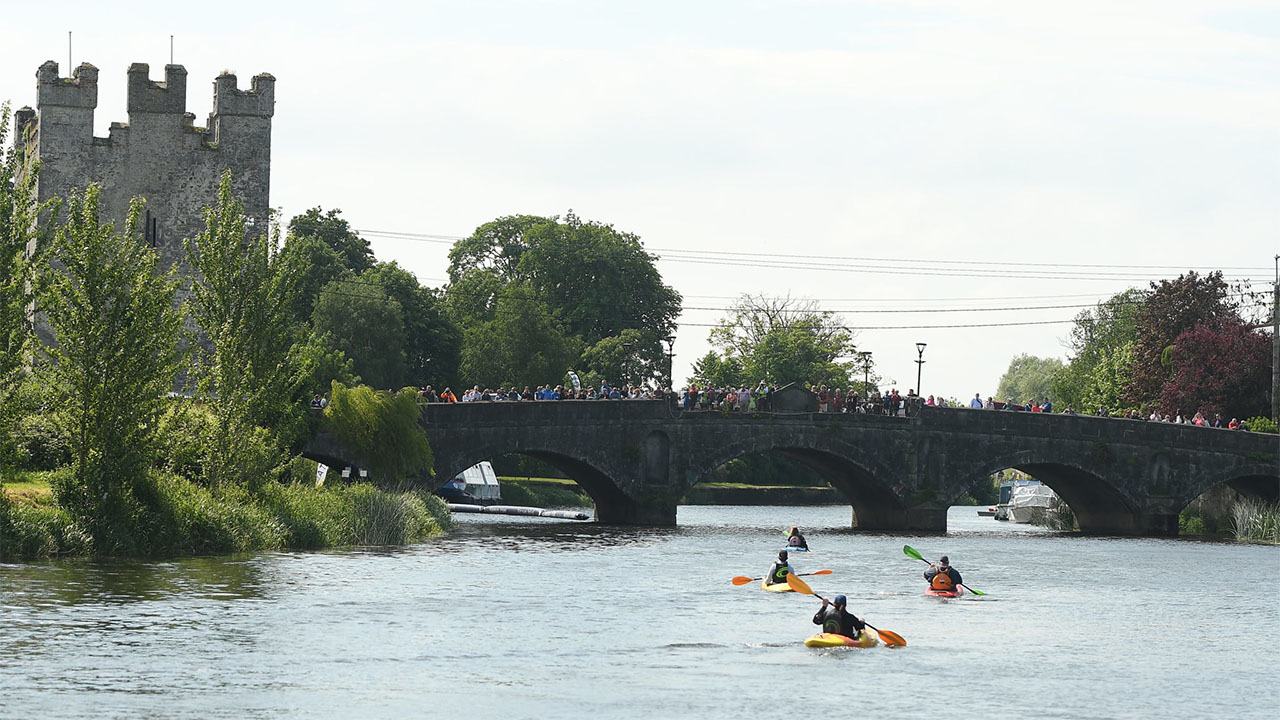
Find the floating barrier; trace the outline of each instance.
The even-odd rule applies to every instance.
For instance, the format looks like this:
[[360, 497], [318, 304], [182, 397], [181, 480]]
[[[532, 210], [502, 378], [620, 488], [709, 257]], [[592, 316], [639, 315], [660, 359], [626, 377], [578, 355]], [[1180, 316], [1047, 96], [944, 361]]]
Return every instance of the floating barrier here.
[[482, 505], [446, 503], [451, 512], [470, 513], [487, 513], [574, 520], [585, 521], [592, 519], [590, 515], [579, 511], [557, 510], [550, 510], [533, 507], [500, 505]]

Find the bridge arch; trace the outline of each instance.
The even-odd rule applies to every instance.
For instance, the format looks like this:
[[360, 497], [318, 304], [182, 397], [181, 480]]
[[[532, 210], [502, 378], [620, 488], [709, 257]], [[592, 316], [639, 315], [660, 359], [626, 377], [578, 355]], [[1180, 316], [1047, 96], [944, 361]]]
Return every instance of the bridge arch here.
[[533, 457], [550, 464], [578, 484], [591, 498], [595, 504], [597, 520], [603, 522], [617, 522], [616, 517], [632, 505], [627, 495], [609, 475], [579, 455], [570, 453], [558, 448], [528, 447], [513, 448], [507, 445], [497, 443], [460, 452], [451, 452], [446, 463], [437, 463], [435, 479], [438, 486], [475, 464], [504, 455], [517, 454]]
[[952, 501], [995, 472], [1006, 469], [1014, 469], [1026, 473], [1050, 487], [1071, 509], [1082, 532], [1094, 534], [1137, 534], [1145, 530], [1141, 506], [1119, 490], [1110, 482], [1077, 463], [1061, 458], [1043, 457], [1022, 452], [997, 458], [984, 463], [975, 471], [967, 474], [953, 489]]
[[1191, 487], [1190, 494], [1184, 507], [1205, 492], [1217, 486], [1225, 484], [1243, 495], [1273, 502], [1280, 500], [1280, 465], [1265, 463], [1250, 463], [1237, 466], [1208, 475]]
[[726, 443], [699, 457], [697, 463], [692, 465], [684, 489], [685, 493], [713, 470], [735, 459], [765, 452], [777, 452], [802, 463], [811, 468], [848, 501], [852, 509], [854, 527], [865, 530], [899, 529], [907, 522], [909, 510], [892, 484], [896, 474], [854, 445], [837, 441], [814, 442], [812, 438], [774, 438], [762, 442], [760, 437]]

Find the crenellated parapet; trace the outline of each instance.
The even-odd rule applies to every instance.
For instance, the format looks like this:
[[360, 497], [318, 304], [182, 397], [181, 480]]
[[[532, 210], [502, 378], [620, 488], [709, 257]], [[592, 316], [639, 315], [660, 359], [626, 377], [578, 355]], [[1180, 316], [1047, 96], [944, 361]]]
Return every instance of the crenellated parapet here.
[[67, 77], [60, 77], [58, 62], [48, 60], [37, 69], [37, 105], [14, 113], [15, 144], [42, 164], [36, 187], [41, 200], [65, 196], [94, 182], [103, 186], [101, 216], [122, 228], [134, 197], [146, 199], [145, 238], [159, 251], [164, 266], [185, 263], [183, 241], [204, 230], [203, 209], [216, 200], [216, 191], [223, 172], [232, 171], [235, 193], [257, 228], [267, 228], [269, 216], [271, 124], [275, 105], [275, 77], [265, 73], [253, 77], [249, 90], [238, 89], [235, 75], [225, 73], [214, 80], [212, 109], [206, 128], [195, 125], [196, 114], [187, 110], [187, 70], [181, 65], [165, 64], [163, 80], [152, 80], [148, 63], [133, 63], [127, 70], [127, 122], [111, 122], [107, 137], [94, 137], [94, 114], [98, 100], [99, 70], [83, 62]]

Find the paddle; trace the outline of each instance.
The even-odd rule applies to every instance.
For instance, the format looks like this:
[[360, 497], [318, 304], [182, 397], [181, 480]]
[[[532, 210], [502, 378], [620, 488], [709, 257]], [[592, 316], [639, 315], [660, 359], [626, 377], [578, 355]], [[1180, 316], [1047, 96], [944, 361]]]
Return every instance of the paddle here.
[[[863, 620], [861, 621], [868, 627], [876, 631], [880, 638], [886, 645], [893, 646], [906, 646], [906, 642], [904, 638], [898, 634], [891, 631], [881, 630]], [[794, 575], [789, 574], [787, 580], [790, 587], [795, 591], [802, 594], [812, 595], [820, 599], [825, 600], [822, 596], [818, 595], [803, 581]]]
[[[753, 578], [742, 576], [736, 576], [730, 581], [735, 585], [741, 586], [751, 582], [762, 580], [762, 577]], [[822, 570], [806, 573], [801, 573], [801, 575], [822, 575], [833, 574], [833, 570]]]
[[[907, 556], [923, 561], [932, 565], [933, 563], [922, 557], [920, 553], [913, 548], [905, 544], [903, 550]], [[957, 583], [957, 585], [966, 589], [978, 597], [986, 594], [986, 593], [975, 589], [969, 586]]]

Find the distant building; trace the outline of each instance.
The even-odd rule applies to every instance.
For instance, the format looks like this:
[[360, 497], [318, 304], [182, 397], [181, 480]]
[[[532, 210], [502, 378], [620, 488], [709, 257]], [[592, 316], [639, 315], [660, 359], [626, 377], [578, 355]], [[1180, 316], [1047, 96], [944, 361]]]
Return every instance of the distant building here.
[[98, 101], [98, 69], [87, 63], [80, 64], [69, 78], [59, 77], [57, 62], [47, 61], [37, 71], [37, 108], [24, 107], [15, 113], [15, 144], [42, 163], [37, 183], [39, 200], [62, 196], [95, 182], [102, 186], [102, 218], [122, 229], [132, 197], [144, 197], [147, 202], [141, 230], [149, 243], [159, 251], [164, 268], [184, 260], [183, 241], [205, 229], [202, 211], [215, 200], [220, 176], [227, 168], [233, 172], [235, 193], [257, 228], [266, 229], [269, 216], [271, 125], [274, 112], [274, 76], [263, 73], [252, 78], [250, 90], [238, 90], [236, 76], [225, 72], [213, 81], [213, 108], [205, 127], [194, 126], [195, 115], [186, 111], [186, 70], [180, 65], [166, 65], [164, 82], [151, 81], [148, 64], [136, 63], [128, 68], [127, 123], [112, 122], [108, 138], [93, 137], [94, 112]]

